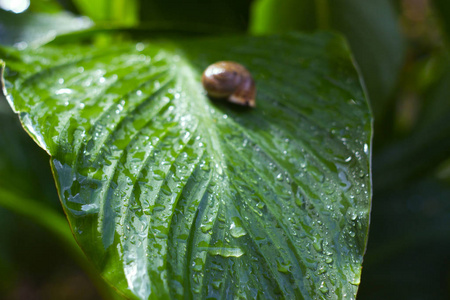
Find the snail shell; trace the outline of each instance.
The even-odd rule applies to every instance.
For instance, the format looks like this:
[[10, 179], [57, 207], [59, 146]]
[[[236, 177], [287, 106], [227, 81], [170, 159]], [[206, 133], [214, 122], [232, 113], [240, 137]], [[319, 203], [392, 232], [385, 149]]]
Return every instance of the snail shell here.
[[210, 97], [217, 98], [223, 98], [233, 103], [246, 106], [255, 107], [256, 105], [255, 100], [256, 90], [254, 81], [249, 71], [243, 65], [230, 61], [220, 61], [207, 67], [202, 76], [202, 83], [204, 88]]

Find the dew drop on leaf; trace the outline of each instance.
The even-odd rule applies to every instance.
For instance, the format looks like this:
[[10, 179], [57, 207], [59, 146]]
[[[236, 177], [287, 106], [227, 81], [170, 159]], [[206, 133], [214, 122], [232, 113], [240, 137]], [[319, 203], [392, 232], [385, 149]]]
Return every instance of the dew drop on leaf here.
[[233, 217], [232, 220], [232, 222], [230, 226], [230, 233], [234, 238], [238, 238], [247, 234], [247, 233], [243, 227], [242, 226], [242, 221], [237, 217]]
[[277, 260], [277, 265], [278, 271], [279, 271], [283, 273], [288, 273], [290, 272], [291, 264], [288, 262], [284, 262], [286, 261], [279, 260], [278, 262]]
[[325, 282], [323, 281], [320, 286], [319, 289], [322, 293], [327, 293], [329, 290]]

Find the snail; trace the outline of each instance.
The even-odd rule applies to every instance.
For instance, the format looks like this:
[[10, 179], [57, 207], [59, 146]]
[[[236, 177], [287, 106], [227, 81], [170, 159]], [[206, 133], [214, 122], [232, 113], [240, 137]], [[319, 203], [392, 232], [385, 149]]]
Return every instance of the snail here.
[[249, 71], [243, 65], [230, 61], [220, 61], [208, 66], [205, 70], [202, 76], [202, 84], [208, 95], [213, 98], [221, 98], [226, 99], [230, 102], [241, 105], [255, 107], [256, 105], [255, 100], [256, 92], [255, 83]]

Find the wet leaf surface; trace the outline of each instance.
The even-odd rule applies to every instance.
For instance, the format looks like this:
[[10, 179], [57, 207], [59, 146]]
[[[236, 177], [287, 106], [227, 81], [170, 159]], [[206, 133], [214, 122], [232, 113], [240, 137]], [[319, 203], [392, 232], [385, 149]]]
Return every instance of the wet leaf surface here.
[[[68, 42], [55, 46], [49, 45], [30, 50], [0, 49], [0, 56], [7, 64], [4, 74], [8, 100], [35, 141], [52, 156], [51, 162], [62, 203], [77, 241], [105, 278], [128, 297], [141, 299], [243, 297], [247, 298], [354, 299], [360, 280], [361, 266], [367, 238], [371, 190], [370, 169], [371, 115], [347, 46], [340, 36], [322, 33], [314, 35], [289, 34], [279, 36], [137, 42], [122, 41], [103, 47]], [[206, 66], [218, 60], [233, 60], [245, 65], [253, 74], [258, 88], [257, 107], [253, 109], [238, 107], [224, 101], [212, 101], [205, 94], [200, 83], [201, 73]]]

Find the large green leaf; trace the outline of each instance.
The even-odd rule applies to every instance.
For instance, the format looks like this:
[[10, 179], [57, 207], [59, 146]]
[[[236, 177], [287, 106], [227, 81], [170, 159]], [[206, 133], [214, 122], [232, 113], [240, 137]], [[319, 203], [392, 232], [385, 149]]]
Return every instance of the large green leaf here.
[[[281, 36], [161, 41], [142, 43], [121, 42], [107, 47], [73, 44], [48, 45], [35, 50], [0, 49], [0, 56], [7, 62], [5, 87], [11, 105], [20, 116], [25, 128], [50, 155], [60, 197], [77, 241], [108, 281], [129, 297], [142, 299], [244, 297], [248, 298], [349, 299], [355, 297], [359, 282], [368, 229], [371, 191], [370, 170], [371, 126], [370, 112], [347, 46], [340, 36], [321, 33], [313, 35], [290, 34]], [[207, 98], [200, 84], [202, 69], [216, 60], [233, 60], [244, 63], [254, 75], [258, 90], [257, 109], [247, 109]]]

